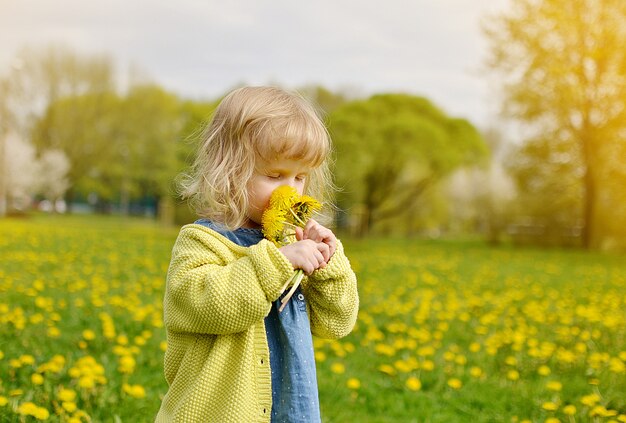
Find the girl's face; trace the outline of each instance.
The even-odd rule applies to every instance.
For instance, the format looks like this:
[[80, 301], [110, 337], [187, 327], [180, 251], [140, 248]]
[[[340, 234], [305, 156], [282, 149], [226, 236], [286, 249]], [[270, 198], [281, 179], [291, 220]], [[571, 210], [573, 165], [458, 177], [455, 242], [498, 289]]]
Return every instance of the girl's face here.
[[262, 215], [264, 211], [268, 206], [270, 197], [274, 189], [282, 185], [289, 185], [296, 189], [300, 195], [302, 195], [307, 177], [312, 168], [300, 160], [279, 158], [270, 161], [266, 161], [258, 158], [253, 175], [247, 184], [248, 202], [248, 209], [246, 212], [247, 220], [243, 226], [253, 228], [260, 228]]

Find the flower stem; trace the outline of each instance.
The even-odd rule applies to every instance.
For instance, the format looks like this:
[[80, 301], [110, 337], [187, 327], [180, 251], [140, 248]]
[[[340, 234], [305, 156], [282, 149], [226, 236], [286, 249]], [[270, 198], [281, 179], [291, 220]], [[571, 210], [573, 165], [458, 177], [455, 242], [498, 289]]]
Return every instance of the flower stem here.
[[281, 305], [278, 311], [281, 312], [284, 308], [289, 300], [293, 295], [297, 289], [302, 280], [304, 276], [304, 272], [300, 269], [297, 269], [292, 278], [294, 282], [290, 291], [285, 296], [281, 301]]

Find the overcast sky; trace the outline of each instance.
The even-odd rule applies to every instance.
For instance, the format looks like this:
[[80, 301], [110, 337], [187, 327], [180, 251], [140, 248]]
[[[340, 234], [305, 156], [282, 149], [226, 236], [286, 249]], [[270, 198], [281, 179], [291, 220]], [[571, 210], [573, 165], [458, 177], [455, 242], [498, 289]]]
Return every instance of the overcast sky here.
[[215, 98], [238, 84], [279, 84], [293, 89], [306, 84], [320, 84], [332, 90], [349, 89], [363, 95], [385, 92], [404, 92], [425, 96], [451, 115], [468, 118], [478, 126], [485, 127], [497, 111], [497, 100], [488, 89], [489, 78], [480, 71], [486, 52], [486, 40], [480, 29], [480, 19], [486, 14], [504, 10], [509, 0], [325, 0], [309, 1], [287, 0], [266, 1], [256, 0], [226, 1], [204, 0], [110, 0], [97, 2], [86, 0], [0, 0], [0, 75], [5, 74], [15, 61], [20, 48], [43, 46], [53, 43], [66, 45], [81, 53], [109, 53], [121, 74], [126, 74], [131, 64], [144, 70], [155, 82], [185, 97], [198, 98]]

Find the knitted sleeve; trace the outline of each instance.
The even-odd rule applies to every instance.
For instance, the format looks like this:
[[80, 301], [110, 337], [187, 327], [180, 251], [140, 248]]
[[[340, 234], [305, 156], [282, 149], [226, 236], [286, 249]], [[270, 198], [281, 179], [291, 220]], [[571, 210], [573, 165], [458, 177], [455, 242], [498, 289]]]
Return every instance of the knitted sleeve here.
[[309, 305], [309, 310], [312, 334], [324, 338], [340, 338], [350, 333], [353, 328], [357, 318], [359, 302], [356, 277], [344, 252], [342, 244], [338, 242], [336, 251], [326, 267], [314, 272], [302, 282], [302, 289]]
[[271, 242], [264, 240], [252, 247], [241, 250], [237, 255], [215, 236], [204, 230], [192, 227], [184, 227], [181, 231], [172, 251], [172, 257], [168, 273], [164, 303], [165, 324], [170, 331], [215, 334], [229, 334], [244, 331], [265, 317], [269, 312], [272, 302], [278, 298], [280, 288], [293, 271], [291, 264]]

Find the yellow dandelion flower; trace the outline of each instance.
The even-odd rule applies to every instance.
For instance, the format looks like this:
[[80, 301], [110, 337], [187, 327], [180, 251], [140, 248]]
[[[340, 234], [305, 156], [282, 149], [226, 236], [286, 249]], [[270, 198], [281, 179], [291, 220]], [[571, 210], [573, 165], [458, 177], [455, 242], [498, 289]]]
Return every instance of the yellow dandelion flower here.
[[549, 401], [542, 404], [542, 408], [547, 411], [555, 411], [559, 408], [557, 404], [553, 402]]
[[435, 363], [431, 360], [426, 360], [421, 363], [421, 368], [426, 371], [430, 371], [434, 370], [435, 366]]
[[48, 337], [53, 338], [57, 338], [61, 336], [61, 332], [58, 328], [53, 326], [48, 328], [47, 333]]
[[37, 407], [32, 415], [38, 420], [47, 420], [50, 416], [50, 415], [49, 411], [45, 408], [41, 407]]
[[23, 355], [19, 357], [19, 360], [22, 364], [27, 365], [31, 365], [35, 363], [35, 359], [34, 358], [32, 355]]
[[145, 389], [143, 386], [139, 385], [130, 385], [125, 383], [122, 388], [125, 393], [135, 398], [144, 398], [146, 394], [145, 393]]
[[265, 237], [266, 238], [278, 246], [282, 245], [284, 236], [283, 234], [285, 222], [286, 222], [285, 212], [282, 210], [272, 208], [268, 208], [263, 212], [262, 219], [262, 231]]
[[396, 371], [394, 367], [388, 364], [383, 364], [378, 367], [378, 370], [388, 375], [392, 376], [396, 374]]
[[520, 377], [520, 373], [516, 370], [508, 370], [506, 378], [512, 381], [517, 381]]
[[595, 405], [596, 404], [600, 401], [600, 397], [597, 394], [593, 393], [592, 394], [586, 395], [582, 397], [580, 401], [583, 405], [590, 406], [590, 407]]
[[448, 386], [453, 389], [457, 390], [461, 388], [462, 386], [463, 385], [461, 380], [457, 378], [452, 378], [447, 381]]
[[87, 376], [83, 376], [81, 377], [80, 377], [78, 382], [78, 386], [85, 389], [91, 389], [95, 387], [96, 383], [95, 379], [93, 377]]
[[96, 338], [96, 335], [94, 331], [89, 329], [87, 329], [82, 332], [82, 334], [83, 338], [88, 341], [93, 340]]
[[76, 403], [67, 401], [63, 401], [65, 402], [62, 402], [62, 408], [69, 413], [74, 413], [72, 412], [76, 411], [77, 407]]
[[475, 342], [474, 342], [470, 344], [469, 349], [470, 351], [476, 353], [474, 352], [479, 352], [481, 348], [481, 346], [479, 343]]
[[0, 395], [0, 407], [6, 406], [8, 403], [8, 399], [5, 397]]
[[303, 195], [293, 204], [291, 208], [296, 215], [296, 219], [300, 224], [305, 223], [311, 218], [313, 214], [321, 209], [322, 205], [318, 201], [311, 197], [306, 195]]
[[331, 371], [336, 374], [341, 374], [345, 373], [345, 368], [344, 364], [340, 363], [333, 363], [331, 366]]
[[518, 362], [518, 361], [515, 357], [511, 356], [507, 356], [505, 359], [505, 363], [510, 366], [516, 366]]
[[63, 388], [58, 392], [57, 396], [61, 401], [66, 402], [74, 402], [76, 398], [76, 393], [74, 390], [70, 389]]
[[322, 351], [316, 351], [314, 355], [317, 362], [324, 362], [327, 358], [326, 353], [325, 353]]
[[31, 382], [35, 385], [42, 385], [44, 382], [44, 378], [41, 374], [37, 373], [35, 373], [31, 375]]
[[478, 378], [482, 376], [483, 372], [481, 368], [476, 366], [474, 366], [470, 368], [470, 375], [473, 377]]
[[420, 380], [418, 378], [414, 377], [409, 377], [406, 382], [405, 384], [408, 389], [412, 391], [417, 391], [421, 389], [422, 388], [422, 384]]
[[356, 390], [360, 389], [361, 385], [361, 382], [356, 378], [351, 378], [347, 380], [346, 385], [349, 389]]
[[562, 383], [558, 381], [549, 381], [548, 383], [547, 381], [546, 388], [549, 390], [557, 392], [562, 390]]
[[561, 422], [558, 418], [554, 417], [550, 417], [546, 419], [544, 423], [561, 423]]
[[284, 210], [290, 209], [297, 200], [298, 202], [299, 195], [296, 189], [291, 186], [287, 185], [282, 185], [275, 189], [270, 197], [270, 202], [269, 206], [273, 209]]
[[544, 365], [543, 365], [538, 368], [538, 374], [540, 374], [542, 376], [546, 376], [551, 374], [551, 370], [548, 366]]
[[567, 415], [572, 416], [576, 414], [576, 407], [573, 405], [570, 404], [563, 407], [563, 413]]
[[37, 409], [38, 408], [34, 403], [30, 402], [25, 402], [21, 404], [20, 404], [17, 411], [20, 415], [26, 416], [30, 415], [33, 416]]

